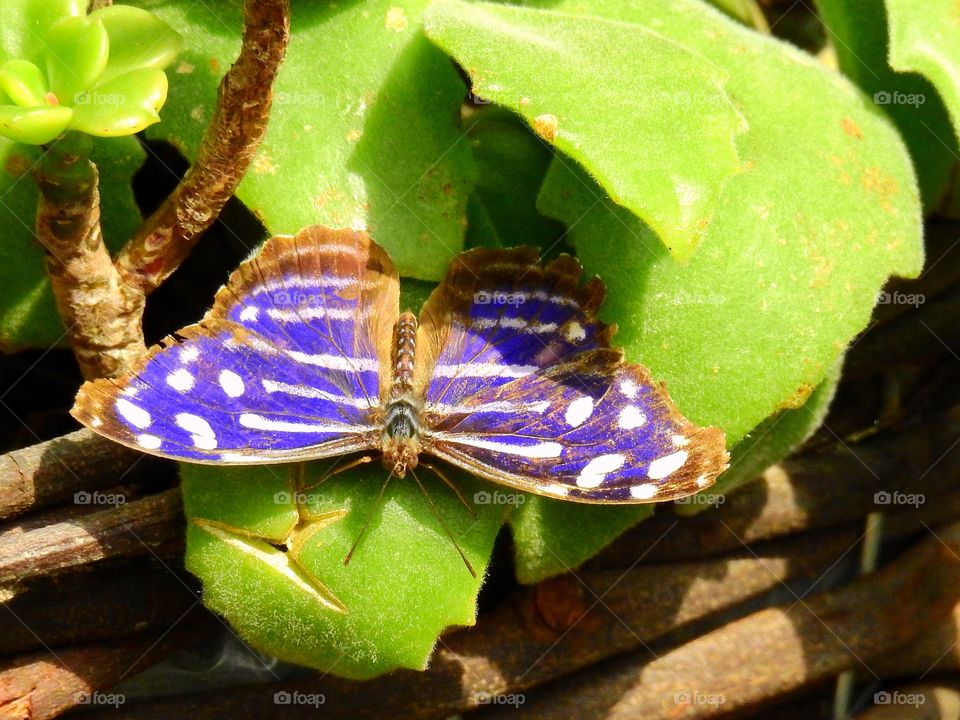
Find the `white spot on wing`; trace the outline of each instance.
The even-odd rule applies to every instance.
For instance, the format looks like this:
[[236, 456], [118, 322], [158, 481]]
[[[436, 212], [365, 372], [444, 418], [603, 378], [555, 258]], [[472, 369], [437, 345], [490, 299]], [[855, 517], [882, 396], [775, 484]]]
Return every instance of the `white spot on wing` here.
[[199, 349], [195, 346], [187, 346], [182, 349], [179, 354], [179, 358], [181, 362], [186, 364], [195, 361], [199, 356]]
[[631, 430], [642, 426], [648, 421], [645, 415], [638, 407], [630, 405], [623, 408], [618, 415], [618, 427], [623, 430]]
[[594, 409], [594, 402], [592, 397], [588, 396], [584, 396], [570, 403], [565, 413], [565, 419], [568, 425], [575, 428], [583, 424], [591, 415]]
[[688, 456], [687, 452], [683, 450], [658, 458], [650, 463], [647, 474], [649, 478], [657, 480], [662, 479], [673, 473], [685, 463]]
[[639, 388], [636, 382], [630, 379], [621, 381], [620, 386], [621, 391], [628, 399], [636, 399], [638, 394]]
[[155, 435], [143, 433], [136, 436], [135, 440], [137, 445], [145, 449], [154, 450], [159, 449], [162, 443], [159, 437], [155, 436]]
[[658, 492], [658, 486], [654, 483], [644, 483], [646, 484], [632, 486], [630, 489], [630, 495], [634, 498], [640, 500], [646, 500], [655, 496]]
[[191, 438], [196, 448], [206, 450], [211, 450], [217, 447], [217, 443], [216, 438], [213, 430], [209, 423], [203, 418], [193, 414], [187, 413], [178, 413], [175, 417], [175, 422], [177, 426], [191, 434]]
[[245, 386], [241, 377], [236, 373], [230, 370], [222, 370], [219, 375], [218, 380], [220, 385], [224, 392], [228, 397], [235, 398], [239, 397], [245, 392]]
[[687, 437], [681, 434], [674, 434], [672, 437], [673, 444], [677, 447], [684, 447], [688, 445], [690, 441]]
[[247, 305], [243, 309], [239, 314], [239, 320], [246, 322], [254, 322], [258, 319], [259, 313], [259, 307], [252, 305]]
[[115, 403], [115, 407], [119, 415], [135, 427], [142, 429], [149, 427], [152, 421], [150, 414], [146, 410], [135, 405], [124, 398], [119, 398]]
[[581, 471], [577, 478], [576, 483], [578, 487], [588, 489], [597, 487], [602, 484], [608, 474], [621, 468], [626, 460], [625, 456], [619, 453], [600, 455], [589, 461]]
[[183, 393], [188, 391], [193, 388], [195, 380], [194, 376], [184, 368], [180, 368], [167, 376], [166, 381], [168, 385], [179, 392]]
[[586, 339], [586, 331], [580, 323], [576, 321], [571, 321], [566, 327], [565, 332], [565, 336], [568, 341], [578, 343]]

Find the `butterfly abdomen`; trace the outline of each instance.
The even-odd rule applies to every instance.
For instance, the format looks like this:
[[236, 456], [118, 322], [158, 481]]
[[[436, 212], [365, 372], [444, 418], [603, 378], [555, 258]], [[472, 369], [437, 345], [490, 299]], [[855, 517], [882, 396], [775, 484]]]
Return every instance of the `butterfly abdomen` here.
[[420, 413], [418, 403], [414, 400], [413, 383], [416, 345], [417, 318], [410, 312], [404, 312], [400, 316], [395, 327], [392, 356], [392, 367], [393, 375], [389, 399], [386, 405], [384, 418], [383, 443], [384, 464], [398, 477], [403, 477], [408, 469], [416, 466], [419, 450]]

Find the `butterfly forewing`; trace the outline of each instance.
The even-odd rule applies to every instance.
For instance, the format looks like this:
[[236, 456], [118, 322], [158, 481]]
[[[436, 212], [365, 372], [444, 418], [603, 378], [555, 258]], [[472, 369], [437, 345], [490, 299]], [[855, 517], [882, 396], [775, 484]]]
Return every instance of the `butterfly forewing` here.
[[700, 428], [683, 418], [661, 385], [653, 382], [644, 367], [624, 363], [620, 352], [608, 348], [612, 331], [593, 317], [604, 292], [596, 280], [579, 287], [580, 266], [565, 256], [544, 267], [537, 265], [535, 252], [517, 249], [475, 251], [464, 254], [424, 307], [417, 375], [425, 401], [421, 448], [490, 480], [538, 494], [591, 503], [651, 502], [685, 496], [709, 486], [728, 463], [723, 433], [717, 428]]
[[271, 238], [255, 258], [242, 264], [218, 294], [214, 306], [199, 324], [180, 331], [181, 341], [169, 339], [152, 351], [129, 376], [115, 380], [100, 380], [83, 385], [73, 411], [74, 416], [101, 434], [141, 450], [177, 459], [226, 464], [282, 462], [340, 454], [379, 446], [381, 379], [388, 368], [390, 330], [397, 317], [398, 281], [388, 256], [362, 233], [311, 228], [294, 237]]

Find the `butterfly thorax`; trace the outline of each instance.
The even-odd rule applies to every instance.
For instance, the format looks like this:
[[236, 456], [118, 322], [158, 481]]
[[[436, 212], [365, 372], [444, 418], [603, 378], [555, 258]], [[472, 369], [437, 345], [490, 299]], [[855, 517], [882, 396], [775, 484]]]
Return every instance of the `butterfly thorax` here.
[[382, 441], [383, 463], [395, 476], [403, 478], [408, 470], [416, 467], [419, 453], [420, 408], [414, 396], [413, 385], [417, 324], [417, 318], [410, 312], [403, 312], [395, 326], [392, 359], [392, 382], [388, 401], [386, 405]]

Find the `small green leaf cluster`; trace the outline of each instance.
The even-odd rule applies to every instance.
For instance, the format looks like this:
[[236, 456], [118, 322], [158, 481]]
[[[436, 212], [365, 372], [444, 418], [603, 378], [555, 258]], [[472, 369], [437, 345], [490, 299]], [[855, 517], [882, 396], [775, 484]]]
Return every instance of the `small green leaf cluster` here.
[[167, 79], [163, 69], [172, 61], [182, 45], [179, 34], [147, 10], [123, 5], [104, 7], [87, 15], [85, 0], [32, 0], [7, 10], [6, 36], [19, 34], [21, 55], [7, 59], [0, 68], [0, 135], [21, 143], [43, 146], [70, 129], [98, 137], [131, 135], [158, 121], [167, 93]]

